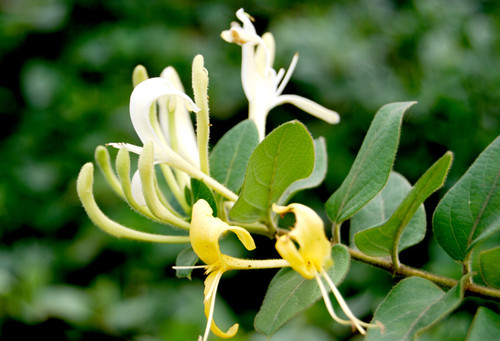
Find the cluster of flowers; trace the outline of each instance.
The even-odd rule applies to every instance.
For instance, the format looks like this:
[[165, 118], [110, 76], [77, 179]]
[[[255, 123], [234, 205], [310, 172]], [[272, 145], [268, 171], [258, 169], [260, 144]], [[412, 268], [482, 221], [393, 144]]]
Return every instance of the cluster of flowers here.
[[[282, 206], [273, 205], [272, 210], [277, 214], [294, 213], [296, 218], [295, 226], [286, 233], [276, 237], [276, 249], [283, 259], [250, 260], [231, 257], [220, 252], [219, 238], [228, 231], [233, 232], [248, 251], [256, 248], [251, 234], [243, 227], [230, 225], [229, 221], [214, 217], [212, 209], [206, 201], [200, 198], [191, 208], [185, 197], [185, 189], [190, 187], [190, 178], [202, 180], [207, 186], [225, 198], [226, 203], [234, 203], [238, 196], [211, 177], [209, 172], [208, 143], [209, 123], [207, 90], [208, 86], [208, 75], [201, 56], [196, 56], [193, 62], [193, 76], [194, 102], [185, 92], [178, 75], [172, 67], [167, 67], [158, 78], [149, 78], [144, 67], [138, 65], [133, 74], [134, 89], [130, 101], [130, 114], [133, 125], [142, 143], [142, 147], [124, 143], [108, 143], [119, 150], [116, 162], [117, 176], [112, 169], [107, 151], [102, 145], [96, 149], [96, 158], [107, 180], [116, 193], [126, 201], [138, 212], [156, 221], [169, 224], [190, 231], [188, 236], [159, 235], [139, 231], [122, 225], [108, 218], [99, 208], [95, 201], [92, 190], [93, 178], [93, 163], [88, 163], [83, 166], [77, 182], [77, 189], [82, 203], [90, 219], [103, 230], [115, 236], [144, 241], [166, 243], [189, 243], [204, 265], [187, 268], [204, 268], [206, 276], [204, 298], [207, 327], [202, 340], [207, 340], [210, 331], [223, 338], [235, 336], [239, 324], [234, 325], [225, 332], [218, 328], [213, 319], [215, 297], [219, 281], [226, 270], [239, 270], [291, 267], [305, 278], [317, 281], [329, 313], [336, 322], [353, 326], [362, 333], [372, 325], [362, 322], [353, 315], [325, 270], [334, 263], [331, 257], [331, 243], [326, 237], [322, 220], [312, 209], [301, 204]], [[298, 54], [294, 56], [288, 72], [281, 68], [278, 72], [272, 68], [275, 48], [273, 36], [269, 33], [259, 37], [252, 23], [253, 18], [241, 9], [235, 13], [243, 25], [232, 23], [231, 28], [221, 34], [222, 39], [242, 46], [242, 81], [245, 94], [249, 102], [249, 118], [254, 121], [261, 141], [265, 136], [265, 124], [267, 115], [272, 108], [283, 103], [290, 103], [307, 112], [332, 124], [339, 121], [338, 114], [300, 96], [282, 94], [298, 60]], [[159, 166], [170, 189], [184, 212], [177, 212], [157, 187], [155, 165]], [[322, 279], [326, 282], [349, 320], [343, 320], [336, 315], [329, 298], [328, 290]], [[138, 169], [130, 181], [130, 161], [129, 152], [139, 154]], [[196, 112], [197, 128], [195, 133], [189, 112]]]

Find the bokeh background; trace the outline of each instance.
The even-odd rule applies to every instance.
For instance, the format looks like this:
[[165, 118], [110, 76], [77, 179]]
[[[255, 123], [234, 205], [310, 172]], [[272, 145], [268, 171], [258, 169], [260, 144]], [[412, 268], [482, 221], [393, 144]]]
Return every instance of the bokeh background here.
[[[346, 175], [375, 112], [386, 102], [418, 100], [406, 115], [395, 168], [413, 182], [447, 149], [455, 152], [455, 160], [446, 187], [450, 187], [500, 131], [500, 2], [493, 0], [413, 0], [266, 1], [124, 0], [1, 0], [0, 5], [0, 110], [1, 116], [0, 175], [0, 339], [27, 339], [32, 336], [57, 340], [194, 340], [204, 329], [206, 322], [202, 307], [203, 275], [195, 272], [192, 280], [177, 279], [171, 267], [181, 246], [155, 245], [114, 239], [98, 230], [87, 218], [76, 196], [75, 180], [81, 165], [92, 160], [95, 146], [114, 141], [138, 142], [128, 116], [128, 101], [132, 89], [131, 72], [138, 63], [146, 66], [151, 76], [157, 76], [165, 66], [172, 65], [178, 70], [189, 95], [191, 61], [196, 54], [203, 54], [210, 77], [210, 95], [213, 143], [234, 124], [246, 118], [247, 105], [240, 83], [240, 47], [223, 42], [218, 35], [236, 19], [234, 13], [240, 6], [255, 17], [257, 31], [273, 31], [277, 44], [275, 68], [288, 66], [295, 51], [300, 53], [299, 64], [285, 92], [301, 94], [341, 113], [342, 123], [332, 127], [289, 106], [274, 109], [268, 118], [269, 129], [294, 117], [306, 123], [314, 137], [326, 136], [329, 153], [329, 172], [323, 187], [296, 197], [322, 211], [322, 205]], [[224, 327], [238, 321], [241, 329], [235, 340], [265, 340], [253, 331], [252, 322], [273, 272], [226, 274], [217, 297], [216, 320]], [[353, 261], [351, 270], [341, 289], [356, 314], [368, 319], [395, 282], [391, 275]], [[347, 328], [331, 322], [321, 301], [278, 333], [273, 340], [360, 340]], [[403, 262], [455, 277], [460, 270], [435, 243], [430, 231], [422, 244], [403, 252]], [[96, 175], [95, 194], [103, 210], [121, 223], [157, 232], [162, 230], [132, 213]], [[454, 315], [427, 331], [421, 340], [463, 340], [474, 311], [474, 300], [467, 300]], [[430, 198], [426, 204], [430, 213], [445, 189]], [[271, 247], [273, 243], [259, 238], [260, 245]]]

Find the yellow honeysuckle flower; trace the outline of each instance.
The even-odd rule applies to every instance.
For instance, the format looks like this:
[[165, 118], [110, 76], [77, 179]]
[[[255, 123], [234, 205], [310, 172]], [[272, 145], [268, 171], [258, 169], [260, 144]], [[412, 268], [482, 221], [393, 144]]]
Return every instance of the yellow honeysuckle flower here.
[[265, 33], [262, 37], [257, 34], [250, 15], [239, 9], [236, 13], [237, 18], [242, 22], [243, 26], [235, 22], [231, 23], [231, 28], [222, 32], [221, 36], [225, 41], [242, 45], [242, 64], [241, 73], [243, 89], [249, 102], [249, 118], [254, 120], [258, 130], [260, 140], [264, 139], [266, 118], [270, 110], [279, 105], [289, 103], [312, 115], [332, 124], [338, 123], [340, 119], [337, 113], [301, 96], [287, 94], [283, 95], [282, 93], [288, 82], [298, 61], [298, 54], [294, 55], [288, 71], [280, 69], [277, 73], [273, 66], [275, 51], [275, 42], [271, 33]]
[[[229, 256], [221, 253], [218, 239], [228, 231], [234, 232], [246, 249], [251, 250], [255, 249], [255, 243], [250, 233], [242, 227], [230, 225], [220, 219], [213, 216], [213, 211], [209, 204], [204, 200], [200, 199], [193, 206], [190, 233], [191, 244], [193, 249], [198, 256], [206, 265], [201, 267], [206, 269], [205, 273], [208, 275], [205, 281], [204, 299], [205, 311], [207, 318], [207, 327], [204, 335], [203, 340], [207, 340], [210, 328], [215, 335], [224, 338], [229, 338], [234, 336], [237, 332], [239, 324], [235, 324], [225, 332], [218, 328], [213, 319], [216, 292], [220, 280], [224, 272], [231, 270], [238, 270], [272, 268], [277, 268], [289, 266], [288, 262], [282, 259], [256, 260], [243, 259]], [[176, 268], [186, 268], [184, 267], [173, 267]]]
[[[331, 245], [325, 235], [322, 220], [314, 211], [305, 205], [297, 204], [292, 204], [288, 206], [281, 206], [273, 205], [273, 211], [281, 215], [290, 212], [295, 213], [296, 219], [295, 228], [289, 233], [277, 238], [276, 248], [282, 257], [288, 260], [292, 268], [306, 278], [311, 279], [315, 278], [316, 273], [321, 272], [322, 268], [327, 268], [333, 264], [333, 262], [330, 256], [331, 250]], [[299, 249], [295, 246], [294, 241], [298, 243]]]
[[[374, 327], [378, 325], [366, 323], [356, 318], [351, 311], [340, 293], [333, 282], [325, 271], [328, 267], [332, 266], [334, 261], [331, 257], [331, 245], [325, 234], [323, 222], [319, 216], [310, 208], [304, 205], [295, 203], [287, 206], [278, 206], [274, 204], [272, 208], [274, 212], [283, 215], [290, 212], [295, 213], [296, 221], [294, 228], [287, 234], [277, 237], [276, 248], [278, 252], [283, 258], [289, 262], [291, 267], [306, 279], [316, 279], [324, 300], [327, 309], [334, 320], [342, 324], [353, 325], [361, 334], [365, 334], [365, 327]], [[324, 285], [321, 276], [325, 280], [332, 291], [342, 309], [350, 320], [344, 320], [338, 317], [333, 308], [327, 290]]]

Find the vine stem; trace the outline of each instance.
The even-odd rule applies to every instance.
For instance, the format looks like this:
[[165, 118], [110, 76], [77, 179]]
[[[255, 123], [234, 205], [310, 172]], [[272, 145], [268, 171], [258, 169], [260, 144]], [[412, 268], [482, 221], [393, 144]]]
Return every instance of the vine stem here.
[[[413, 268], [409, 266], [402, 264], [396, 269], [393, 265], [392, 261], [384, 259], [368, 256], [357, 250], [349, 248], [349, 253], [353, 259], [363, 262], [392, 273], [392, 274], [406, 277], [415, 276], [427, 279], [442, 287], [450, 288], [456, 285], [458, 281], [454, 279], [438, 275], [419, 269]], [[472, 283], [466, 283], [464, 290], [466, 295], [490, 299], [500, 300], [500, 290], [495, 289]]]

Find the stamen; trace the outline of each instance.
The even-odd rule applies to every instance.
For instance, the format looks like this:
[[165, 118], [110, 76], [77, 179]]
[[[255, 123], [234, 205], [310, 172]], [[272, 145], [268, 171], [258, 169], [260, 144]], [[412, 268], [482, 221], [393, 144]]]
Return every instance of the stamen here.
[[242, 38], [239, 34], [237, 30], [231, 29], [233, 30], [230, 30], [232, 41], [236, 43], [237, 44], [242, 45], [248, 42], [248, 41]]
[[285, 69], [281, 67], [276, 76], [275, 83], [275, 88], [279, 88], [278, 87], [282, 79], [285, 74]]
[[364, 335], [366, 331], [363, 327], [367, 328], [370, 327], [375, 327], [379, 325], [375, 324], [372, 324], [364, 322], [355, 317], [354, 315], [343, 298], [341, 294], [335, 285], [331, 280], [324, 270], [322, 270], [321, 273], [326, 280], [338, 302], [340, 306], [346, 315], [352, 322], [360, 332], [360, 333]]
[[172, 269], [176, 270], [179, 269], [196, 269], [203, 268], [203, 269], [207, 267], [206, 265], [201, 265], [197, 266], [172, 266]]
[[329, 298], [329, 295], [321, 279], [317, 273], [314, 274], [323, 297], [325, 305], [332, 318], [337, 322], [344, 325], [352, 325], [352, 321], [344, 320], [338, 317], [335, 312]]
[[280, 85], [276, 92], [276, 96], [282, 95], [281, 94], [282, 92], [286, 86], [293, 73], [298, 61], [299, 54], [297, 53], [295, 53], [290, 65], [283, 80]]

